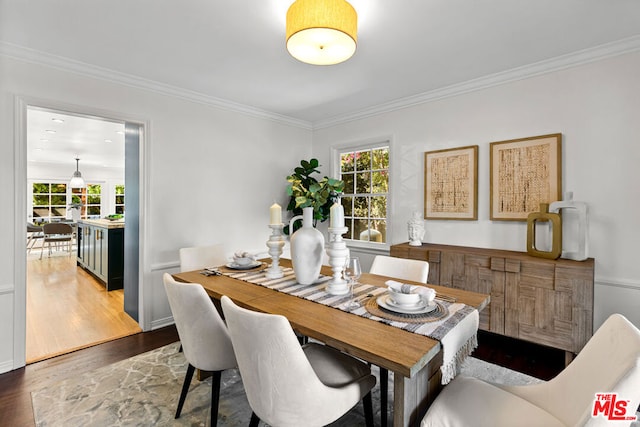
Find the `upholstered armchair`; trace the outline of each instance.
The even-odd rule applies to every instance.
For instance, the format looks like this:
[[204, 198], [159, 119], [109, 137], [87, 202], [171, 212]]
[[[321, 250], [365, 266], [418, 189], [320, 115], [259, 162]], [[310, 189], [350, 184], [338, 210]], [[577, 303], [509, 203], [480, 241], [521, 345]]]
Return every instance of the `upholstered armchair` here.
[[599, 426], [612, 425], [603, 415], [593, 416], [596, 393], [616, 393], [618, 399], [627, 401], [628, 415], [634, 416], [640, 402], [640, 331], [622, 315], [615, 314], [610, 316], [592, 337], [570, 365], [552, 380], [534, 385], [510, 386], [489, 383], [473, 378], [459, 376], [447, 385], [431, 406], [421, 423], [421, 427], [472, 426], [476, 427], [539, 426], [549, 427], [558, 426]]

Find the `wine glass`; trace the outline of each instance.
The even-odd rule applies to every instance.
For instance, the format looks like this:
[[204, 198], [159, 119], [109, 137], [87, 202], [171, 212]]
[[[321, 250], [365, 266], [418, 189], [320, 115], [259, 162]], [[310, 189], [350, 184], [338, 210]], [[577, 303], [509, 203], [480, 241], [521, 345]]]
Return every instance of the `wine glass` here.
[[344, 269], [344, 277], [348, 280], [349, 288], [349, 301], [345, 305], [345, 309], [352, 310], [361, 306], [360, 302], [355, 299], [353, 295], [354, 287], [358, 282], [357, 282], [360, 277], [362, 273], [360, 262], [358, 257], [348, 257]]

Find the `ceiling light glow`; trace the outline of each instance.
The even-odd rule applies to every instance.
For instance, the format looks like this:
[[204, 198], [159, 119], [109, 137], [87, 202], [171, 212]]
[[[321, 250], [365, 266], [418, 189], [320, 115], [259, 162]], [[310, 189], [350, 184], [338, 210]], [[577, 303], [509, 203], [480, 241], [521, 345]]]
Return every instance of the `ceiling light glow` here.
[[357, 13], [351, 4], [344, 0], [296, 0], [287, 11], [286, 22], [286, 48], [292, 56], [300, 61], [314, 65], [331, 65], [343, 62], [350, 58], [355, 52], [357, 43]]

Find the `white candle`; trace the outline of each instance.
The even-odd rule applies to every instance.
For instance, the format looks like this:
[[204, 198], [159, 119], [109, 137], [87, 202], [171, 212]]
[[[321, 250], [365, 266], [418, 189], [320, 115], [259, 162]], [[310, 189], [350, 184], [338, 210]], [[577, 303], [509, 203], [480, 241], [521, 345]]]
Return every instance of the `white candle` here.
[[281, 206], [276, 203], [274, 203], [270, 208], [270, 224], [273, 225], [278, 225], [282, 223], [282, 213]]
[[330, 228], [344, 228], [344, 209], [342, 205], [336, 202], [334, 203], [330, 209]]

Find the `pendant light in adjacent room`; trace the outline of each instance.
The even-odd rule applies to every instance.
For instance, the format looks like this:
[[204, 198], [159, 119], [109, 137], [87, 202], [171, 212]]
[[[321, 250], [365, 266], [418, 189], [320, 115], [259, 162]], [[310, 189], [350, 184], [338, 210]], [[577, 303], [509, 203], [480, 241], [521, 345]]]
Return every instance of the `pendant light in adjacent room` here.
[[70, 185], [71, 188], [84, 188], [86, 185], [84, 179], [83, 179], [80, 171], [79, 170], [79, 158], [76, 158], [76, 171], [74, 172], [69, 185]]
[[300, 61], [314, 65], [331, 65], [340, 63], [347, 60], [355, 53], [357, 42], [357, 13], [351, 4], [344, 0], [296, 0], [288, 10], [286, 18], [286, 43], [287, 49], [292, 56]]

